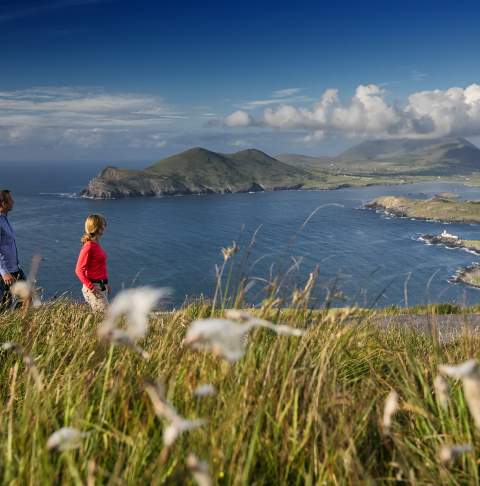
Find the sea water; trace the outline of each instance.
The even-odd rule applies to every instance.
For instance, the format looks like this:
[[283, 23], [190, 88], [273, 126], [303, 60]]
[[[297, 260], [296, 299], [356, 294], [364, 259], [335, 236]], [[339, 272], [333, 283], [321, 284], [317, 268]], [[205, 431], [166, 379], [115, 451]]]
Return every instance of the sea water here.
[[[241, 274], [250, 281], [247, 300], [258, 304], [266, 281], [278, 275], [282, 283], [281, 296], [288, 296], [295, 287], [301, 287], [314, 269], [318, 269], [318, 282], [313, 302], [320, 306], [331, 289], [342, 291], [346, 303], [365, 306], [414, 305], [432, 302], [452, 302], [474, 304], [480, 299], [480, 291], [447, 281], [458, 268], [479, 260], [477, 256], [462, 250], [427, 245], [417, 240], [423, 233], [438, 234], [444, 229], [463, 238], [480, 239], [479, 227], [475, 225], [439, 223], [387, 217], [373, 211], [361, 209], [363, 204], [380, 195], [398, 195], [425, 198], [440, 192], [454, 192], [465, 198], [480, 199], [480, 188], [470, 188], [456, 184], [427, 183], [398, 186], [377, 186], [326, 191], [284, 191], [264, 193], [100, 200], [83, 199], [74, 196], [99, 169], [91, 166], [79, 167], [74, 170], [40, 165], [24, 172], [12, 165], [1, 171], [1, 185], [10, 187], [15, 197], [15, 208], [8, 216], [16, 232], [21, 262], [26, 271], [33, 255], [39, 253], [44, 256], [36, 279], [46, 299], [66, 295], [81, 300], [80, 285], [74, 273], [85, 217], [90, 213], [101, 213], [108, 219], [108, 228], [101, 242], [107, 253], [110, 279], [114, 293], [125, 287], [145, 285], [169, 287], [174, 291], [168, 306], [180, 306], [186, 297], [204, 296], [211, 299], [216, 285], [215, 266], [220, 267], [223, 261], [221, 250], [236, 241], [241, 251], [234, 257], [233, 284]], [[247, 259], [244, 254], [256, 234]]]

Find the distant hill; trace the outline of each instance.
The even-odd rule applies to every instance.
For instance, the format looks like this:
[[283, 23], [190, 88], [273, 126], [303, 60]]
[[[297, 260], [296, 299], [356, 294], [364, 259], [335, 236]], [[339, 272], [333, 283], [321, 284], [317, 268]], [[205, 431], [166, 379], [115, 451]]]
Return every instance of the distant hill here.
[[283, 163], [258, 150], [250, 149], [231, 154], [218, 153], [197, 147], [159, 161], [141, 171], [137, 171], [108, 167], [92, 180], [81, 194], [88, 197], [107, 198], [184, 194], [243, 192], [301, 188], [306, 181], [313, 178], [309, 172]]
[[443, 137], [434, 139], [424, 140], [401, 139], [395, 140], [381, 140], [364, 142], [344, 152], [338, 156], [339, 164], [347, 166], [352, 164], [358, 168], [363, 161], [363, 169], [370, 170], [375, 167], [377, 172], [393, 172], [397, 174], [402, 173], [408, 175], [434, 175], [438, 176], [453, 175], [464, 175], [480, 170], [480, 149], [465, 139], [458, 137]]
[[336, 156], [316, 156], [318, 157], [304, 155], [300, 154], [281, 154], [274, 157], [278, 160], [295, 167], [299, 167], [304, 169], [308, 171], [321, 169], [328, 170], [332, 168], [332, 163], [336, 160]]
[[335, 157], [312, 157], [301, 155], [291, 154], [278, 156], [281, 160], [296, 166], [307, 168], [311, 171], [328, 171], [347, 173], [351, 175], [365, 175], [386, 176], [390, 175], [421, 176], [439, 176], [464, 175], [480, 171], [480, 149], [464, 138], [447, 136], [433, 139], [394, 139], [366, 141], [354, 146]]
[[471, 176], [480, 182], [480, 149], [465, 139], [458, 137], [444, 137], [433, 139], [409, 139], [379, 140], [363, 142], [334, 157], [330, 156], [315, 157], [296, 154], [283, 154], [275, 158], [255, 148], [227, 154], [214, 152], [200, 147], [194, 148], [161, 160], [142, 170], [121, 169], [110, 166], [102, 170], [81, 193], [85, 197], [110, 198], [188, 194], [247, 192], [287, 189], [333, 188], [409, 182], [431, 178], [446, 177], [450, 178]]

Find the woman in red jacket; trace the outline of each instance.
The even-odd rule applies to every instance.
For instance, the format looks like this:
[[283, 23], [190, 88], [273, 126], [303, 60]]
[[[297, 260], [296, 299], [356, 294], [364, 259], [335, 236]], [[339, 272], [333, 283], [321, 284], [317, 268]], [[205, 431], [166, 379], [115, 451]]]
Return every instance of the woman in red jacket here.
[[82, 290], [83, 296], [94, 312], [101, 312], [105, 311], [108, 304], [107, 293], [111, 292], [108, 283], [108, 278], [106, 262], [107, 257], [99, 242], [106, 228], [106, 221], [104, 217], [96, 214], [90, 214], [85, 221], [85, 233], [81, 239], [83, 245], [79, 254], [75, 272], [83, 285]]

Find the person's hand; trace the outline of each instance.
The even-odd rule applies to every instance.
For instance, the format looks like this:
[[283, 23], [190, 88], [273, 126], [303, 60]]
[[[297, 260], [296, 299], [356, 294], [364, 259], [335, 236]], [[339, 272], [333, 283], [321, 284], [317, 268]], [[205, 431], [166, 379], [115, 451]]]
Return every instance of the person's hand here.
[[101, 291], [96, 287], [91, 288], [93, 289], [88, 289], [97, 297], [101, 297]]
[[9, 286], [13, 284], [15, 280], [13, 276], [9, 273], [6, 274], [1, 276], [5, 284]]

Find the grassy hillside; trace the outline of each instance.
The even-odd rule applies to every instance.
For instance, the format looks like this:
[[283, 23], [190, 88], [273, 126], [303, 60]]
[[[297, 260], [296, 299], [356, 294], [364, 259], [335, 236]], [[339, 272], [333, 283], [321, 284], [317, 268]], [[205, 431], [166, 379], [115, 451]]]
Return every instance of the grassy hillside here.
[[83, 191], [82, 195], [93, 197], [121, 197], [211, 193], [242, 192], [300, 188], [305, 184], [314, 182], [315, 178], [312, 174], [300, 168], [296, 168], [281, 162], [260, 151], [251, 149], [231, 154], [215, 153], [202, 148], [195, 148], [159, 161], [142, 171], [131, 171], [109, 167], [96, 176]]
[[218, 186], [235, 185], [242, 184], [246, 181], [263, 185], [296, 184], [312, 176], [307, 172], [283, 163], [258, 150], [250, 149], [231, 154], [220, 154], [201, 148], [195, 148], [159, 161], [146, 169], [145, 173], [153, 176], [172, 177], [179, 180], [188, 181], [198, 185], [207, 184], [213, 187]]
[[[98, 319], [93, 319], [84, 306], [62, 302], [33, 311], [0, 316], [0, 341], [17, 341], [32, 356], [43, 383], [39, 388], [21, 359], [11, 351], [3, 351], [0, 378], [1, 413], [0, 474], [4, 484], [102, 484], [193, 484], [186, 457], [191, 452], [207, 462], [214, 484], [356, 484], [402, 482], [421, 484], [463, 484], [479, 481], [475, 452], [468, 453], [456, 461], [441, 462], [438, 450], [446, 444], [476, 444], [480, 437], [468, 412], [460, 384], [452, 381], [449, 410], [443, 410], [433, 392], [433, 382], [440, 363], [455, 363], [480, 356], [480, 338], [461, 333], [455, 341], [441, 344], [436, 337], [398, 328], [384, 329], [368, 323], [354, 309], [311, 313], [304, 302], [285, 311], [261, 310], [262, 316], [308, 330], [302, 338], [281, 337], [260, 328], [249, 335], [246, 355], [236, 365], [229, 365], [212, 355], [195, 352], [181, 344], [186, 330], [193, 318], [211, 315], [209, 307], [200, 303], [150, 320], [151, 332], [141, 345], [151, 354], [147, 361], [125, 348], [110, 348], [97, 339]], [[148, 377], [163, 380], [169, 402], [185, 417], [208, 419], [204, 427], [184, 433], [168, 451], [163, 448], [164, 422], [156, 417], [142, 381]], [[47, 437], [62, 426], [72, 426], [87, 434], [76, 449], [63, 452], [46, 450]], [[385, 398], [393, 390], [399, 394], [399, 409], [388, 432], [382, 426]], [[210, 382], [218, 391], [215, 396], [194, 397], [195, 387]]]

